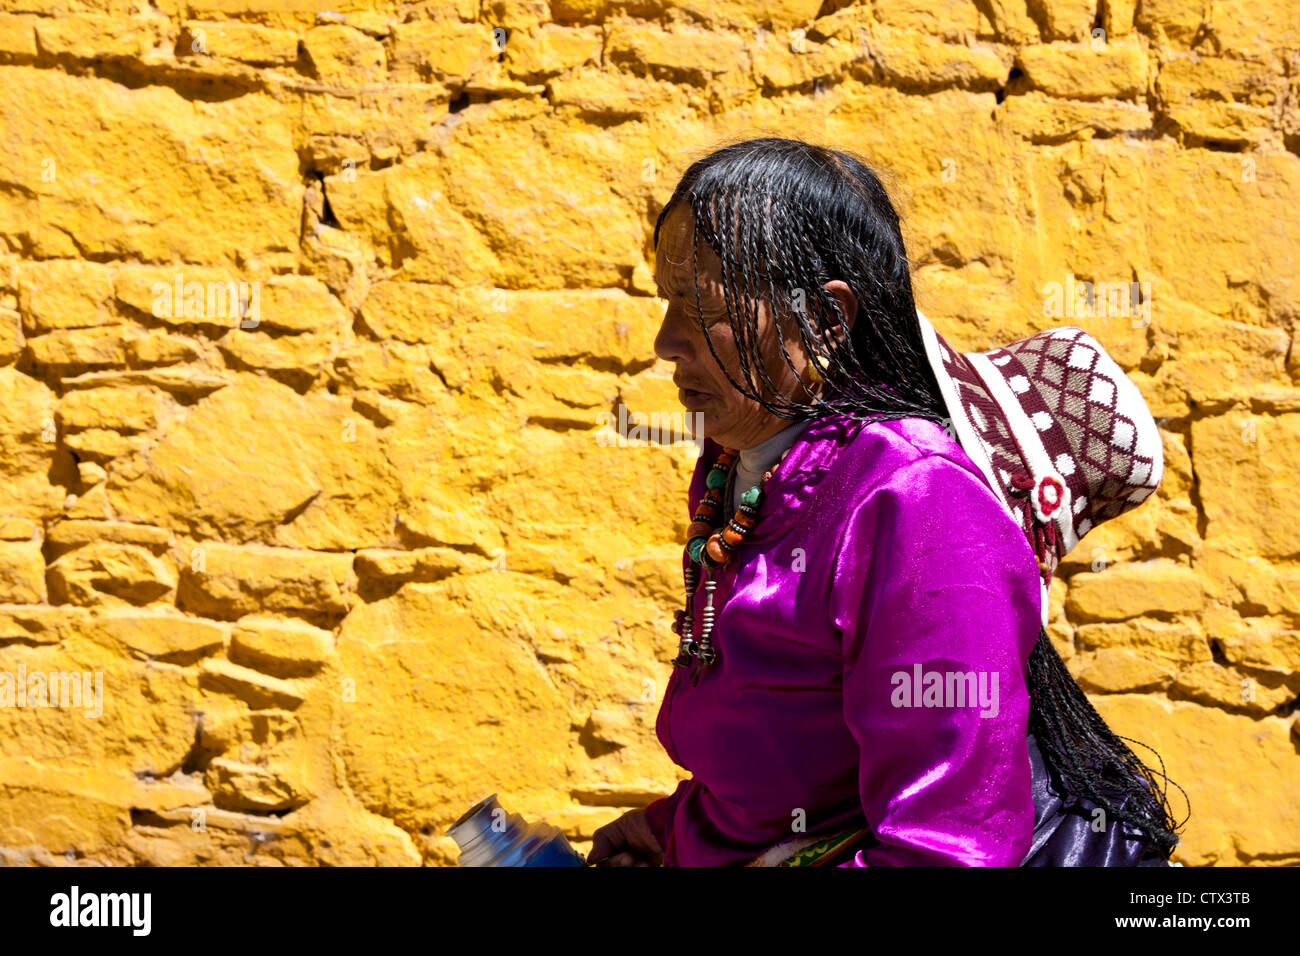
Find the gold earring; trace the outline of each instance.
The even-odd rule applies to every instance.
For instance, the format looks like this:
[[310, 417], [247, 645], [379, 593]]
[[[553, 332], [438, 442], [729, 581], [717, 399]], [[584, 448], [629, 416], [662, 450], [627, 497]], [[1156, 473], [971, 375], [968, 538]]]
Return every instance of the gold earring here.
[[811, 384], [817, 384], [825, 381], [824, 372], [829, 366], [829, 360], [823, 356], [813, 355], [807, 369], [808, 375], [808, 379]]

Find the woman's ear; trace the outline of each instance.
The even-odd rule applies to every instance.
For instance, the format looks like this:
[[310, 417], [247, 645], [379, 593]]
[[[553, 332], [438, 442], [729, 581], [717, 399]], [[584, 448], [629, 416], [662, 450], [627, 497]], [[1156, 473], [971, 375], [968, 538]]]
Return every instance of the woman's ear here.
[[[826, 283], [823, 287], [836, 299], [848, 325], [851, 331], [857, 314], [858, 305], [856, 296], [851, 287], [845, 281], [836, 279]], [[837, 335], [841, 334], [837, 328]]]
[[[850, 330], [852, 330], [857, 311], [857, 297], [848, 284], [841, 280], [832, 280], [823, 286], [836, 300], [848, 324]], [[830, 329], [820, 334], [820, 349], [823, 354], [834, 350], [834, 344], [842, 344], [845, 334], [838, 324], [838, 318], [832, 313], [826, 316], [827, 323], [831, 325]]]

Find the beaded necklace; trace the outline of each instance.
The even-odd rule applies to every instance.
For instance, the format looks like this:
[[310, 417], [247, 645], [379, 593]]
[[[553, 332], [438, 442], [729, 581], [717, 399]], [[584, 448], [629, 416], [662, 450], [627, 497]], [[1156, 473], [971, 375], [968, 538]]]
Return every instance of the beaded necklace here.
[[[688, 529], [686, 550], [689, 560], [684, 571], [686, 605], [684, 610], [676, 612], [673, 629], [680, 637], [678, 657], [671, 662], [677, 667], [700, 666], [693, 679], [697, 684], [700, 674], [719, 659], [711, 637], [715, 620], [714, 595], [717, 584], [712, 572], [728, 564], [755, 524], [764, 494], [763, 488], [789, 452], [788, 446], [779, 460], [763, 473], [760, 483], [745, 491], [740, 497], [739, 506], [732, 518], [722, 525], [716, 523], [723, 510], [723, 496], [738, 454], [736, 449], [724, 448], [706, 476], [706, 491], [699, 504]], [[699, 642], [693, 638], [694, 602], [701, 566], [705, 573], [706, 604], [701, 613], [701, 636]]]

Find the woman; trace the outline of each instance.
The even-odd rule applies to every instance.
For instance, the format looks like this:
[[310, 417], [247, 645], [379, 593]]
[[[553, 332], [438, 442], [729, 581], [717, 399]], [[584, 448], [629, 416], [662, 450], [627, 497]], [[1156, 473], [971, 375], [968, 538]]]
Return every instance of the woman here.
[[[1049, 353], [1065, 359], [1005, 380], [987, 357], [956, 354], [916, 310], [898, 218], [878, 178], [856, 157], [791, 140], [766, 138], [732, 144], [692, 165], [655, 224], [656, 279], [669, 304], [654, 349], [672, 364], [683, 405], [702, 415], [707, 440], [688, 495], [692, 522], [683, 559], [687, 603], [674, 627], [682, 641], [657, 722], [658, 737], [676, 763], [694, 773], [675, 792], [596, 831], [589, 860], [606, 865], [1161, 865], [1178, 839], [1166, 805], [1135, 755], [1101, 722], [1044, 635], [1046, 574], [1087, 528], [1139, 502], [1159, 481], [1158, 435], [1154, 466], [1125, 458], [1122, 480], [1070, 455], [1094, 438], [1040, 403], [1070, 381], [1096, 382], [1069, 362], [1105, 354], [1079, 329], [1054, 330], [987, 354], [1008, 371]], [[1109, 437], [1133, 427], [1117, 413]], [[1028, 421], [1042, 436], [1012, 433]]]

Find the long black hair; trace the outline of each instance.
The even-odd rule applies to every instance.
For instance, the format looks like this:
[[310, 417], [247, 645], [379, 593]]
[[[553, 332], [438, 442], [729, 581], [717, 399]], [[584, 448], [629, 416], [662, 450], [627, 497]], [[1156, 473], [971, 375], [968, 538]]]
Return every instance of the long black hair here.
[[[947, 427], [950, 421], [939, 387], [927, 360], [913, 296], [910, 266], [897, 213], [878, 174], [860, 156], [792, 139], [768, 136], [737, 141], [693, 162], [660, 212], [654, 228], [654, 247], [668, 213], [685, 202], [693, 214], [692, 254], [699, 308], [697, 242], [701, 235], [722, 262], [722, 286], [744, 381], [737, 382], [719, 359], [700, 318], [711, 353], [733, 386], [778, 417], [797, 420], [834, 413], [868, 421], [920, 417]], [[1029, 724], [1056, 784], [1071, 798], [1085, 797], [1112, 819], [1130, 824], [1166, 861], [1179, 838], [1164, 790], [1155, 780], [1169, 778], [1148, 768], [1098, 714], [1041, 628], [1028, 662], [1027, 684], [1031, 697]], [[769, 301], [779, 322], [792, 321], [809, 355], [819, 358], [827, 389], [807, 403], [779, 393], [759, 351], [756, 301]], [[857, 296], [857, 315], [848, 318], [824, 284], [836, 279], [846, 282]], [[786, 363], [797, 373], [781, 334], [777, 334]]]

